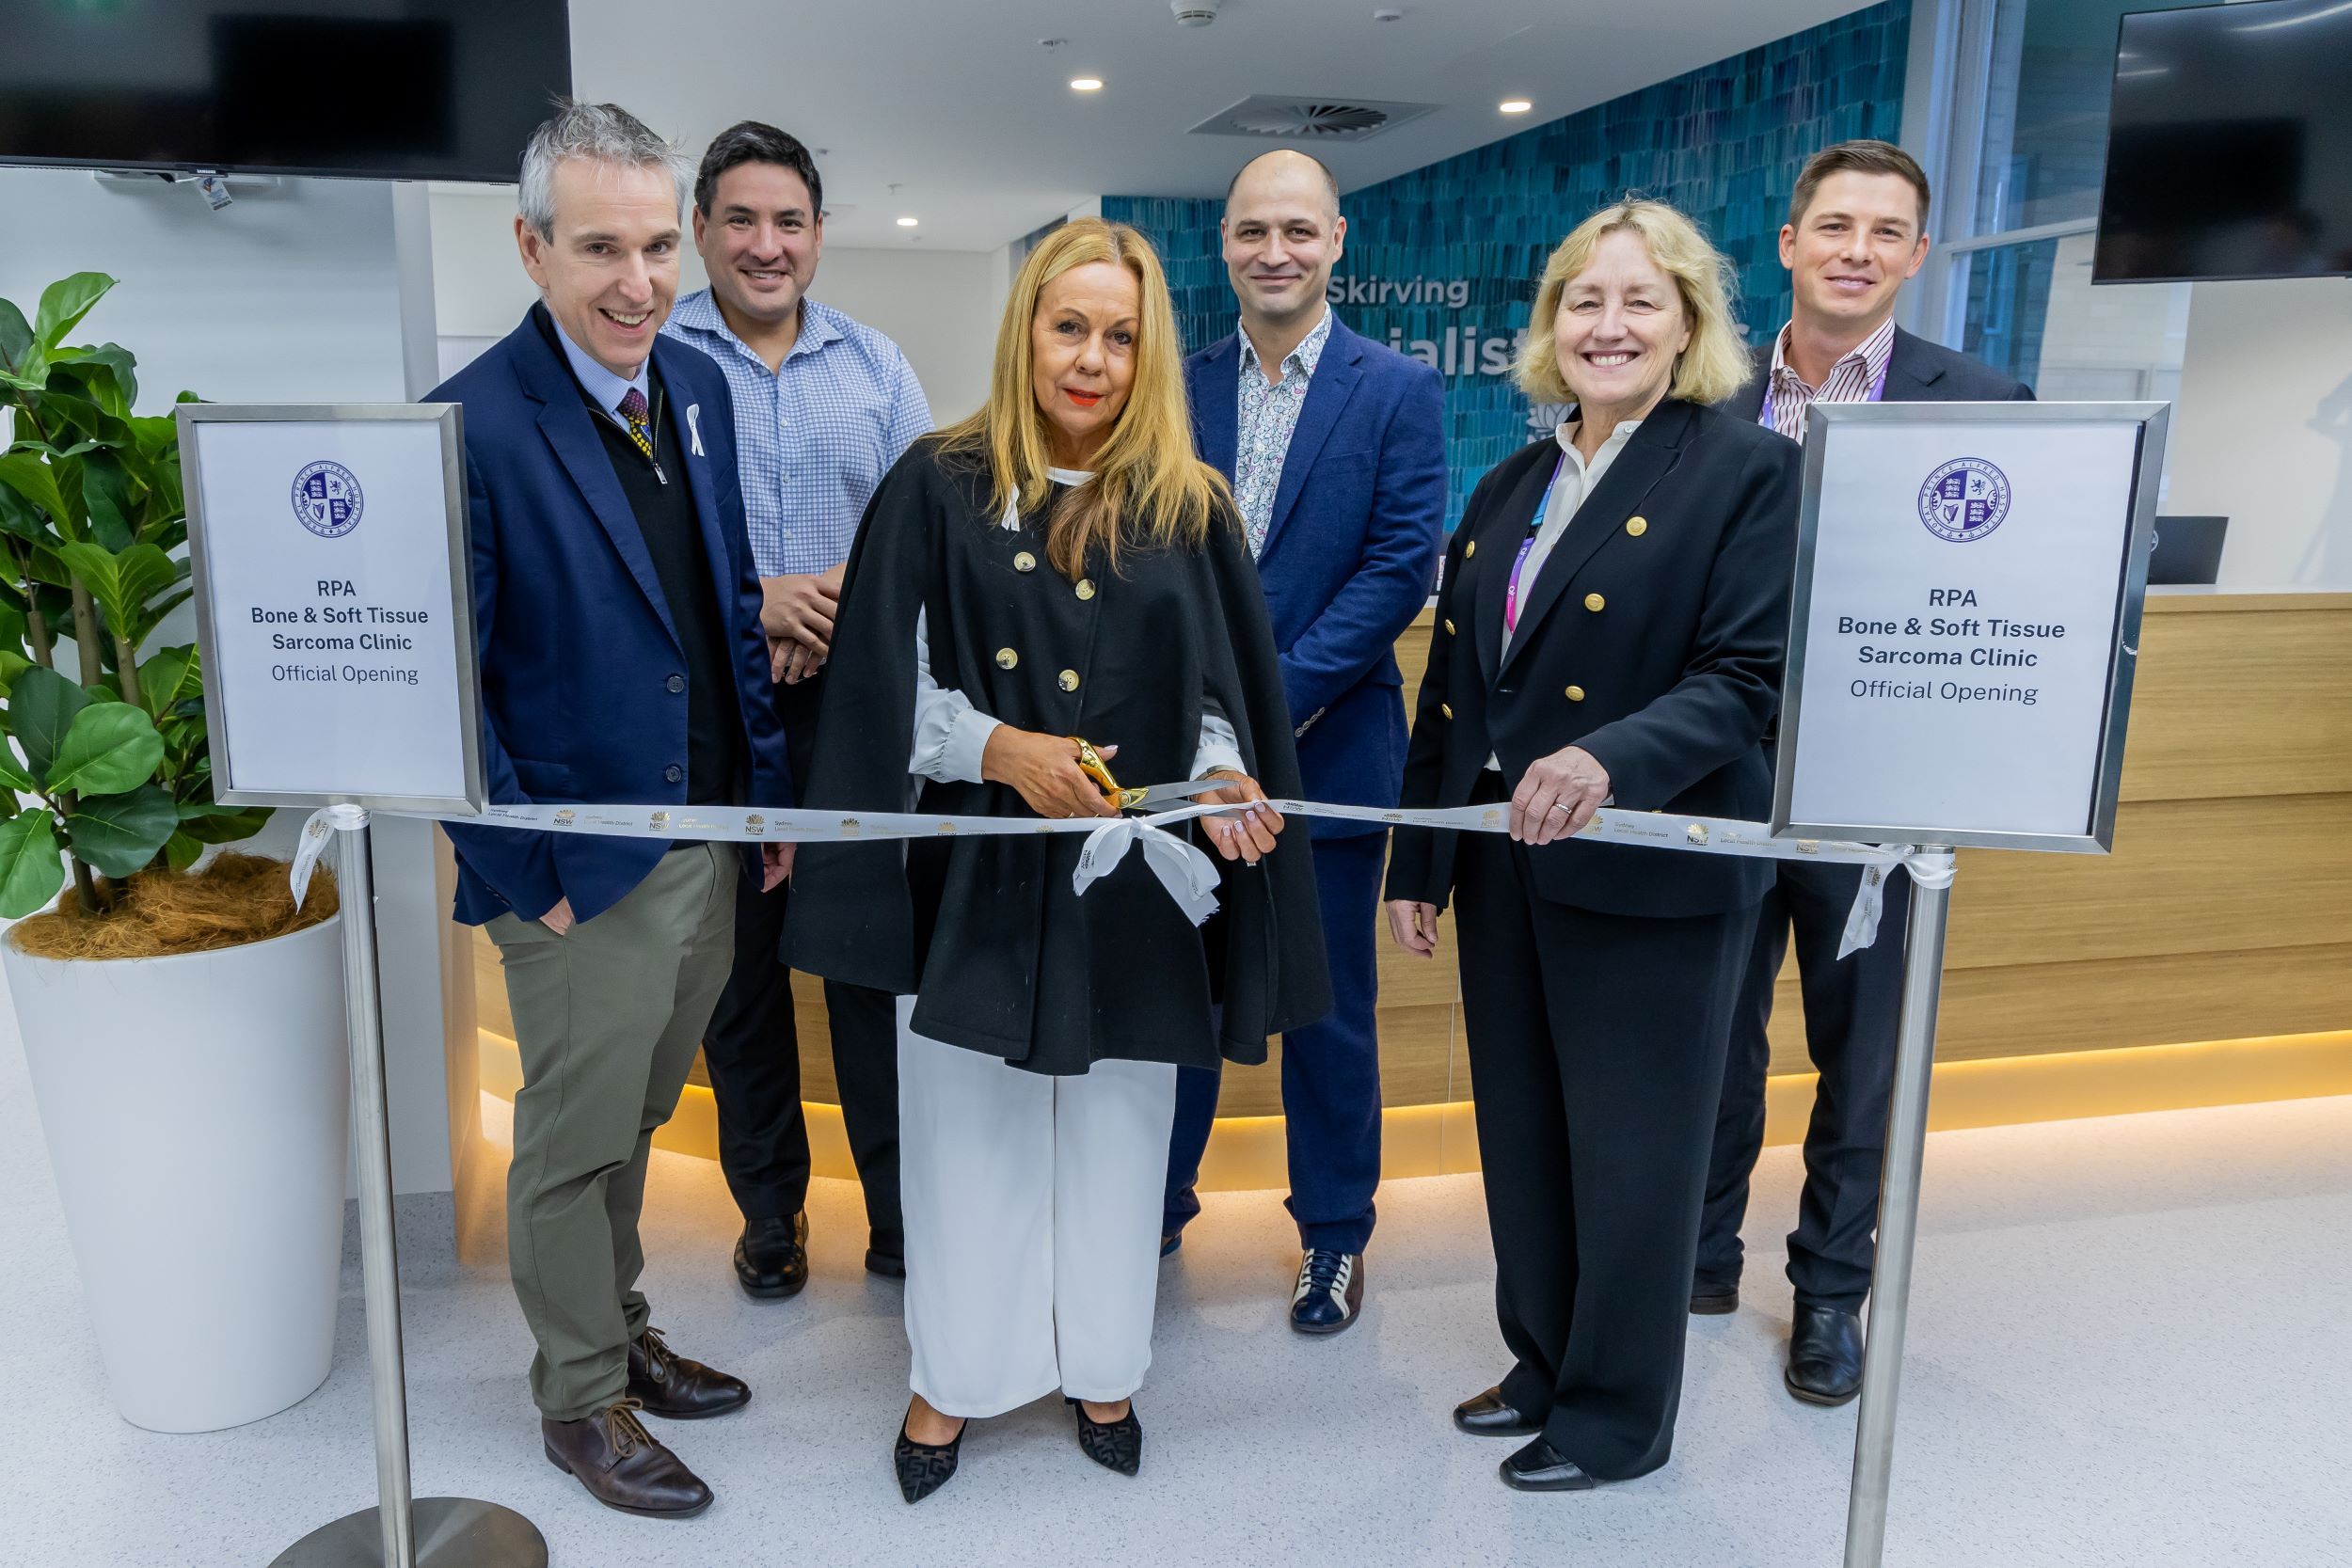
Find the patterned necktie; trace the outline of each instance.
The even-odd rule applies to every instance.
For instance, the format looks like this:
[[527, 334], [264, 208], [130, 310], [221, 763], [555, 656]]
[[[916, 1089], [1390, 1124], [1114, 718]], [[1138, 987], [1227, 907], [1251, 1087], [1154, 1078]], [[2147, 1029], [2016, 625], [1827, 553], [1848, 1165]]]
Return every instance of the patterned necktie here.
[[641, 451], [650, 460], [654, 458], [654, 450], [651, 442], [647, 401], [636, 387], [629, 387], [620, 401], [618, 411], [626, 422], [628, 434]]

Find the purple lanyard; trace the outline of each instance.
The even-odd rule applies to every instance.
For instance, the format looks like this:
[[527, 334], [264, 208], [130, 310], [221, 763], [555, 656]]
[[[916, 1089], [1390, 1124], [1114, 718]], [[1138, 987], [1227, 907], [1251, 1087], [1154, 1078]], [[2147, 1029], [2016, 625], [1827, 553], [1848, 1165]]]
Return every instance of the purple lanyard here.
[[[1774, 416], [1773, 391], [1772, 388], [1769, 369], [1767, 386], [1760, 410], [1759, 423], [1767, 428], [1777, 430]], [[1882, 401], [1891, 359], [1891, 353], [1886, 364], [1882, 366], [1863, 400], [1873, 403]]]
[[1522, 572], [1544, 522], [1550, 494], [1556, 486], [1567, 454], [1564, 451], [1555, 462], [1555, 467], [1530, 522], [1525, 539], [1520, 546], [1507, 583], [1505, 611], [1506, 635], [1514, 633], [1518, 616], [1519, 593]]

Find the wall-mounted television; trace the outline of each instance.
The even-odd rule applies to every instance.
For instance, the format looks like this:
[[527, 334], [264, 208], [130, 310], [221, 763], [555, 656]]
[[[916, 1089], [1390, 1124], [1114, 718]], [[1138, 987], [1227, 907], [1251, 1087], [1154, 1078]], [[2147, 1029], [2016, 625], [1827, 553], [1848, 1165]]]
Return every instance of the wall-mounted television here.
[[0, 0], [0, 163], [162, 171], [212, 171], [486, 182], [515, 181], [523, 147], [555, 95], [571, 89], [566, 0]]
[[2093, 278], [2100, 283], [2233, 279], [2352, 274], [2352, 5], [2344, 0], [2246, 0], [2242, 3], [2127, 14], [2122, 18]]

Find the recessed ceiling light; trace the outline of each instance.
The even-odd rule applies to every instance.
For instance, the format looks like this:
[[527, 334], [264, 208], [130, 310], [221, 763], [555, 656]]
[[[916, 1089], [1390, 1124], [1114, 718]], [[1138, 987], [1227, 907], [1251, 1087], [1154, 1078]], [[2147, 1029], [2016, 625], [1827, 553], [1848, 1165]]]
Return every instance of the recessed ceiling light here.
[[1532, 109], [1532, 101], [1515, 98], [1502, 101], [1499, 105], [1499, 111], [1503, 114], [1514, 115], [1526, 113]]
[[919, 221], [917, 217], [910, 215], [898, 217], [896, 221], [898, 227], [908, 229], [915, 228]]
[[1080, 92], [1094, 92], [1102, 89], [1104, 84], [1101, 78], [1082, 76], [1072, 80], [1069, 85], [1073, 90]]

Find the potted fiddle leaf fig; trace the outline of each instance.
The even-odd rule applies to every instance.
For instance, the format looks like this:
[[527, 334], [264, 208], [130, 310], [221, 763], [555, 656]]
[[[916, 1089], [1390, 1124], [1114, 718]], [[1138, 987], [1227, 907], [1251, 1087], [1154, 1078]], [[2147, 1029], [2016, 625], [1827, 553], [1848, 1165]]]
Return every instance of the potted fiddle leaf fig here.
[[339, 933], [332, 895], [295, 911], [281, 863], [206, 849], [251, 837], [269, 814], [215, 800], [197, 648], [149, 644], [190, 592], [177, 429], [171, 417], [138, 415], [135, 356], [119, 344], [66, 341], [115, 280], [83, 272], [45, 289], [32, 317], [0, 298], [0, 917], [11, 918], [0, 952], [108, 1385], [124, 1418], [152, 1430], [197, 1431], [240, 1424], [295, 1403], [325, 1379], [330, 1361], [340, 1260], [347, 1121]]

